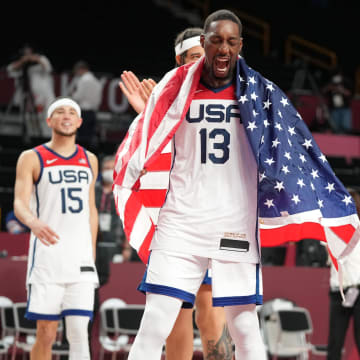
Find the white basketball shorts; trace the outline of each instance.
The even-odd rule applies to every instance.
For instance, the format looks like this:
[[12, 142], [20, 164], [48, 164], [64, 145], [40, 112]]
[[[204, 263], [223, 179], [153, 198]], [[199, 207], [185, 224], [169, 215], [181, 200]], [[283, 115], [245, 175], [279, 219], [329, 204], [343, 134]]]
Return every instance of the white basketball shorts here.
[[160, 250], [152, 250], [147, 267], [145, 276], [141, 285], [141, 289], [146, 292], [162, 294], [178, 298], [189, 303], [194, 304], [195, 297], [198, 290], [203, 281], [207, 269], [211, 270], [212, 286], [213, 306], [226, 306], [252, 304], [261, 305], [263, 300], [262, 291], [262, 276], [260, 264], [231, 262], [206, 258], [182, 253], [178, 253]]
[[95, 284], [90, 282], [84, 282], [80, 283], [59, 284], [53, 283], [49, 284], [39, 283], [30, 284], [28, 290], [28, 303], [27, 307], [26, 318], [33, 320], [59, 320], [66, 316], [88, 316], [92, 320], [93, 314]]

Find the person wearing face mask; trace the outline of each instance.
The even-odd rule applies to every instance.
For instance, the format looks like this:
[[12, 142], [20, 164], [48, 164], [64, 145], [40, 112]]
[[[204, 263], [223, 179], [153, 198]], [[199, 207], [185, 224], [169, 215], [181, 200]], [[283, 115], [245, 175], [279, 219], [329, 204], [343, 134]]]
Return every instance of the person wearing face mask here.
[[[126, 241], [123, 229], [122, 223], [116, 212], [112, 191], [113, 173], [114, 164], [115, 160], [115, 156], [111, 155], [107, 155], [102, 160], [101, 166], [100, 181], [98, 181], [95, 191], [95, 200], [99, 215], [99, 233], [97, 245], [99, 253], [98, 254], [99, 266], [104, 268], [104, 272], [100, 271], [100, 285], [105, 284], [107, 280], [109, 263], [115, 254], [122, 254], [123, 248]], [[128, 256], [123, 255], [123, 260], [129, 260]]]
[[[103, 157], [100, 168], [100, 178], [95, 187], [95, 201], [99, 217], [99, 225], [96, 246], [96, 260], [95, 264], [99, 278], [99, 288], [95, 289], [94, 300], [94, 318], [98, 313], [100, 306], [99, 291], [100, 287], [104, 285], [108, 282], [110, 274], [110, 265], [115, 255], [119, 255], [123, 262], [129, 260], [132, 252], [128, 250], [131, 249], [126, 240], [122, 223], [116, 212], [112, 190], [113, 174], [113, 170], [116, 156], [108, 155]], [[91, 343], [93, 326], [93, 322], [89, 322], [88, 331], [89, 342]]]

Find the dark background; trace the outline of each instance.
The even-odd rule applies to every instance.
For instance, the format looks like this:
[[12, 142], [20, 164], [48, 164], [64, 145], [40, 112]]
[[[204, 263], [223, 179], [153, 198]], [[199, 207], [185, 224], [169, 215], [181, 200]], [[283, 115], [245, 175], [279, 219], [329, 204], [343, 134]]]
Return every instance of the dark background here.
[[[26, 42], [30, 43], [41, 52], [48, 56], [53, 65], [55, 72], [70, 71], [75, 61], [82, 59], [88, 61], [95, 72], [119, 76], [123, 70], [132, 70], [136, 73], [158, 77], [174, 66], [174, 55], [173, 44], [176, 34], [189, 26], [195, 26], [184, 19], [174, 16], [173, 12], [158, 3], [167, 4], [175, 8], [177, 4], [199, 16], [202, 23], [206, 14], [191, 1], [134, 1], [101, 2], [49, 2], [45, 4], [31, 2], [21, 3], [17, 2], [7, 3], [7, 10], [2, 12], [2, 18], [0, 22], [1, 44], [0, 67], [3, 67], [16, 56], [18, 49]], [[284, 60], [284, 42], [289, 34], [295, 34], [336, 52], [339, 62], [348, 76], [353, 77], [356, 69], [360, 62], [358, 54], [359, 13], [355, 7], [355, 2], [341, 0], [312, 0], [232, 1], [222, 0], [220, 1], [197, 1], [202, 5], [207, 4], [209, 12], [222, 8], [235, 8], [266, 21], [271, 24], [271, 54], [272, 60], [282, 64]], [[244, 51], [257, 60], [258, 71], [263, 71], [271, 80], [276, 81], [269, 68], [265, 66], [266, 59], [261, 59], [255, 49], [258, 45], [244, 35]]]

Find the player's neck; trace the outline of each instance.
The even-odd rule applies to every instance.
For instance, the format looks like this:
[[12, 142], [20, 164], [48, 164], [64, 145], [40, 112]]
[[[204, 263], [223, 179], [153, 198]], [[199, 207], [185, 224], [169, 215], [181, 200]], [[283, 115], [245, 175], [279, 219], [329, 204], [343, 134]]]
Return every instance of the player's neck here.
[[46, 145], [57, 153], [65, 157], [72, 155], [75, 152], [76, 148], [75, 139], [75, 135], [73, 136], [68, 137], [64, 136], [58, 136], [54, 135], [51, 139]]

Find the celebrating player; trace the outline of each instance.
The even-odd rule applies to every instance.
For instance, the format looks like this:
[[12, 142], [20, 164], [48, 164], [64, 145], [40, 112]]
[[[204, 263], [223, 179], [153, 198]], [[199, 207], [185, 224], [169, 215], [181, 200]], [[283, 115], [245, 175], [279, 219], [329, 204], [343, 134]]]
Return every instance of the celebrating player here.
[[[223, 360], [228, 360], [232, 359], [232, 348], [231, 339], [226, 324], [224, 309], [221, 307], [212, 307], [211, 276], [207, 273], [197, 293], [195, 302], [196, 312], [195, 320], [200, 333], [204, 357], [212, 356], [219, 357]], [[171, 333], [166, 341], [166, 358], [169, 360], [191, 360], [193, 355], [193, 309], [190, 303], [184, 303]], [[187, 28], [176, 36], [175, 43], [175, 56], [176, 66], [180, 66], [194, 62], [204, 54], [204, 50], [200, 43], [200, 36], [203, 31], [201, 28]], [[141, 83], [134, 73], [128, 71], [124, 71], [121, 77], [122, 81], [119, 85], [121, 89], [134, 109], [139, 113], [143, 111], [153, 88], [156, 84], [154, 80], [150, 79], [144, 79]], [[142, 189], [142, 193], [147, 193], [148, 203], [148, 207], [153, 209], [157, 207], [156, 201], [152, 204], [152, 189]], [[149, 173], [141, 178], [142, 183], [146, 182], [148, 178], [153, 174]], [[140, 284], [139, 290], [144, 291], [143, 284]], [[163, 170], [169, 171], [169, 167]]]
[[[259, 251], [261, 246], [259, 232], [261, 228], [261, 243], [275, 236], [281, 242], [300, 240], [303, 234], [308, 234], [319, 240], [327, 241], [333, 259], [344, 260], [359, 240], [360, 224], [351, 196], [330, 167], [301, 117], [283, 92], [275, 84], [247, 65], [243, 57], [239, 56], [243, 45], [241, 21], [229, 10], [219, 10], [209, 15], [205, 22], [201, 42], [206, 54], [194, 63], [169, 71], [155, 87], [143, 112], [136, 117], [117, 152], [113, 190], [119, 214], [124, 219], [126, 235], [141, 258], [149, 257], [145, 279], [146, 305], [140, 328], [129, 355], [129, 359], [159, 359], [163, 344], [173, 328], [183, 302], [193, 303], [206, 270], [211, 267], [213, 305], [224, 307], [229, 330], [235, 345], [237, 358], [248, 360], [264, 360], [266, 355], [259, 328], [255, 305], [262, 303], [262, 280]], [[172, 139], [173, 160], [165, 203], [161, 208], [156, 227], [150, 216], [140, 190], [141, 176], [153, 166]], [[332, 193], [323, 191], [330, 183], [336, 188]]]

